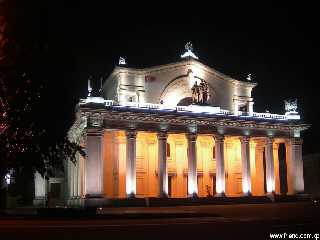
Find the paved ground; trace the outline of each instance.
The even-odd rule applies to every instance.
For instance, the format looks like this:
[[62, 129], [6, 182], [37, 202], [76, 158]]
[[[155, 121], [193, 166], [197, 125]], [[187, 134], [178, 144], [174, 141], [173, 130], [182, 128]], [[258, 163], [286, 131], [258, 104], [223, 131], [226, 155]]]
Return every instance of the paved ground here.
[[195, 239], [199, 238], [208, 239], [271, 239], [269, 233], [309, 233], [311, 234], [320, 233], [320, 206], [315, 206], [309, 203], [274, 203], [272, 204], [249, 204], [227, 205], [216, 205], [173, 207], [141, 208], [107, 208], [100, 210], [98, 217], [75, 219], [62, 219], [18, 217], [0, 218], [0, 239], [7, 239], [94, 239], [172, 239], [173, 237], [187, 239]]

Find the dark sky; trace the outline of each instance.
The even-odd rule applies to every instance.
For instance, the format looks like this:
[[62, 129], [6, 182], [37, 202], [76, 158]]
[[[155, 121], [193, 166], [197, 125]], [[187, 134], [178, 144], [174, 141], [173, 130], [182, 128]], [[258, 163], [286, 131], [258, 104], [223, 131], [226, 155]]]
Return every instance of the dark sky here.
[[244, 79], [247, 73], [252, 73], [258, 85], [253, 92], [255, 103], [255, 111], [269, 110], [276, 113], [284, 113], [283, 100], [292, 97], [298, 98], [300, 112], [305, 122], [312, 124], [312, 128], [305, 133], [305, 152], [316, 152], [320, 146], [318, 121], [319, 113], [318, 101], [319, 91], [318, 83], [319, 31], [319, 20], [316, 6], [272, 3], [269, 1], [259, 5], [239, 4], [211, 5], [197, 2], [189, 3], [185, 2], [175, 5], [171, 2], [150, 1], [142, 5], [129, 5], [124, 1], [115, 6], [107, 2], [104, 6], [90, 1], [77, 3], [72, 2], [48, 8], [49, 16], [47, 28], [42, 22], [41, 29], [46, 28], [48, 32], [48, 47], [50, 55], [50, 69], [45, 77], [48, 91], [43, 101], [46, 124], [54, 136], [63, 136], [72, 123], [74, 108], [79, 99], [86, 96], [88, 75], [93, 75], [97, 81], [100, 76], [109, 74], [117, 63], [119, 56], [125, 56], [129, 66], [142, 67], [178, 61], [186, 42], [192, 41], [195, 51], [201, 62], [235, 78]]

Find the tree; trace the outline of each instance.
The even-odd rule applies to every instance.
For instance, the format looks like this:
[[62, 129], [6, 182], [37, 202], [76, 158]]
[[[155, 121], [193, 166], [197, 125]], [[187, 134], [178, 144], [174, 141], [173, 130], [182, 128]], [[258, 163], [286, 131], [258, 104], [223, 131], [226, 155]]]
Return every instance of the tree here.
[[45, 41], [28, 38], [33, 38], [36, 34], [25, 35], [17, 33], [23, 28], [14, 22], [17, 18], [11, 9], [20, 9], [14, 7], [17, 3], [13, 0], [2, 0], [0, 3], [0, 179], [4, 179], [5, 174], [11, 171], [17, 176], [24, 174], [32, 177], [34, 172], [37, 171], [44, 176], [49, 177], [54, 173], [54, 169], [59, 169], [63, 170], [63, 161], [69, 159], [74, 162], [76, 153], [84, 154], [84, 152], [78, 144], [72, 142], [65, 138], [57, 142], [53, 142], [45, 130], [41, 126], [37, 113], [43, 111], [40, 101], [41, 94], [44, 92], [44, 82], [47, 57], [45, 50]]

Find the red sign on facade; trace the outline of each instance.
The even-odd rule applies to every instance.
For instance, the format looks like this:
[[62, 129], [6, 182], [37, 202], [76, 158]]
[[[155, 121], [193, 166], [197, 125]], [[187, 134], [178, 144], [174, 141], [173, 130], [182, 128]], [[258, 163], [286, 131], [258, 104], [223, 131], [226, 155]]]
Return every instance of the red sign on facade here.
[[149, 82], [156, 80], [156, 78], [155, 77], [150, 75], [146, 75], [145, 77], [145, 81], [151, 81]]

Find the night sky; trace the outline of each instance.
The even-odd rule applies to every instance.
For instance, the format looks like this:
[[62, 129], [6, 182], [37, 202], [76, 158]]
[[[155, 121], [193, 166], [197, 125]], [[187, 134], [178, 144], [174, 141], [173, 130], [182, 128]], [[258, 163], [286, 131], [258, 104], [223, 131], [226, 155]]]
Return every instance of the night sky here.
[[[48, 8], [48, 21], [41, 21], [42, 34], [48, 34], [47, 41], [50, 64], [49, 70], [44, 75], [46, 90], [42, 102], [43, 108], [42, 119], [52, 136], [58, 138], [65, 135], [74, 118], [74, 108], [77, 102], [87, 94], [87, 79], [92, 74], [98, 86], [100, 76], [108, 76], [117, 63], [119, 56], [124, 56], [130, 66], [139, 68], [179, 61], [186, 41], [192, 41], [194, 49], [201, 62], [215, 69], [240, 80], [244, 80], [247, 74], [251, 72], [258, 85], [252, 93], [255, 101], [254, 110], [263, 113], [267, 108], [270, 112], [284, 114], [283, 100], [294, 97], [298, 98], [299, 110], [304, 121], [313, 125], [304, 135], [304, 153], [319, 152], [319, 136], [320, 128], [318, 124], [319, 110], [318, 103], [319, 89], [318, 84], [319, 40], [317, 36], [319, 29], [318, 13], [316, 6], [305, 6], [289, 4], [274, 4], [244, 5], [227, 4], [223, 5], [212, 5], [184, 2], [179, 5], [165, 2], [149, 2], [144, 5], [128, 5], [123, 0], [118, 6], [93, 4], [89, 1], [81, 3], [71, 3]], [[44, 15], [42, 10], [35, 13]]]

